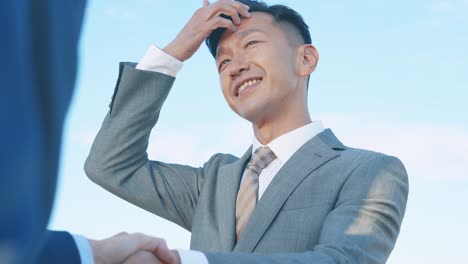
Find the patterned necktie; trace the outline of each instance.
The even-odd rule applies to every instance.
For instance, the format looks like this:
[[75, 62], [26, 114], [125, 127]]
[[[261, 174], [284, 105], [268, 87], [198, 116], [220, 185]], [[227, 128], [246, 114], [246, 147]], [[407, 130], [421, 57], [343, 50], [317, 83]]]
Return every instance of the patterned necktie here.
[[241, 234], [254, 209], [258, 199], [259, 175], [263, 169], [269, 165], [277, 156], [267, 147], [261, 147], [256, 150], [247, 166], [245, 176], [238, 193], [236, 207], [236, 234], [238, 241]]

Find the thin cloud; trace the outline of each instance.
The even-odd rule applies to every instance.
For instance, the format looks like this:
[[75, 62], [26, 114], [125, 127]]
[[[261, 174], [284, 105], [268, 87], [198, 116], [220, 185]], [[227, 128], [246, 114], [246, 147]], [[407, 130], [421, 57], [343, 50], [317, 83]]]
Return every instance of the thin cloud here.
[[411, 178], [415, 177], [420, 179], [441, 180], [468, 179], [468, 156], [466, 152], [468, 148], [468, 129], [461, 127], [452, 127], [434, 124], [411, 123], [368, 116], [364, 114], [321, 114], [320, 118], [336, 132], [337, 136], [343, 140], [345, 145], [377, 151], [396, 156], [402, 160], [406, 167]]
[[202, 166], [204, 162], [208, 161], [211, 156], [216, 153], [231, 153], [240, 157], [252, 141], [252, 134], [250, 126], [248, 123], [239, 119], [230, 123], [206, 123], [194, 125], [187, 129], [174, 128], [168, 129], [161, 128], [151, 136], [148, 153], [150, 159], [161, 160], [166, 162], [186, 164], [193, 166]]
[[[317, 115], [317, 119], [323, 120], [324, 125], [331, 128], [345, 145], [352, 147], [367, 149], [395, 156], [401, 159], [405, 165], [411, 177], [430, 180], [445, 180], [468, 179], [468, 129], [462, 127], [444, 126], [439, 124], [417, 123], [411, 123], [359, 114], [322, 113]], [[239, 119], [230, 123], [205, 123], [192, 126], [186, 129], [161, 127], [151, 136], [148, 151], [149, 158], [166, 162], [185, 164], [193, 166], [202, 166], [214, 153], [232, 153], [237, 156], [241, 156], [250, 145], [253, 137], [249, 122]], [[97, 129], [88, 129], [79, 132], [73, 136], [74, 142], [89, 148], [97, 133]]]
[[71, 136], [72, 138], [72, 142], [87, 147], [85, 146], [91, 147], [92, 144], [98, 132], [98, 128], [90, 128], [86, 129], [80, 130], [76, 132], [72, 132]]
[[466, 13], [468, 10], [468, 0], [433, 0], [432, 3], [432, 9], [435, 13], [439, 14], [454, 15], [462, 15], [466, 17]]
[[106, 8], [104, 11], [105, 16], [112, 18], [121, 19], [129, 19], [136, 18], [136, 17], [135, 13], [128, 10], [122, 10], [114, 8], [108, 7], [110, 8]]
[[106, 16], [111, 17], [113, 17], [115, 14], [115, 12], [113, 8], [106, 8], [104, 12]]

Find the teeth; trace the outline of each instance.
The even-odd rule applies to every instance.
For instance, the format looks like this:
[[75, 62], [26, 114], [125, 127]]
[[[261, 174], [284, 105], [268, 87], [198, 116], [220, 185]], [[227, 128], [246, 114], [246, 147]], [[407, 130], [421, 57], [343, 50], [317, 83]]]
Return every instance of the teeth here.
[[257, 79], [255, 80], [251, 80], [246, 82], [241, 85], [239, 89], [238, 94], [248, 87], [261, 81], [261, 79]]

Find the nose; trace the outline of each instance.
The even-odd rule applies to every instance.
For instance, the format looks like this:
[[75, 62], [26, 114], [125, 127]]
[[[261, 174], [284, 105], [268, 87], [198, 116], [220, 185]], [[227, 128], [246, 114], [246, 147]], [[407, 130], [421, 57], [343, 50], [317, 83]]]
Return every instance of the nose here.
[[230, 64], [229, 63], [230, 68], [229, 71], [231, 78], [235, 78], [242, 74], [243, 71], [246, 71], [250, 69], [250, 64], [247, 59], [243, 54], [238, 54], [232, 58]]

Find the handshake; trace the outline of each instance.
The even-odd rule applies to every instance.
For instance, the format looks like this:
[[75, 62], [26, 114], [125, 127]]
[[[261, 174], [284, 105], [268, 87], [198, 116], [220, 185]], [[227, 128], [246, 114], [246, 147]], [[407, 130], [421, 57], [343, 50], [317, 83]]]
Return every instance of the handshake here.
[[144, 234], [138, 233], [129, 234], [124, 232], [103, 240], [96, 240], [88, 239], [93, 253], [94, 262], [97, 264], [107, 264], [122, 263], [126, 264], [139, 263], [154, 263], [177, 264], [181, 263], [179, 253], [175, 250], [171, 250], [168, 248], [164, 239], [149, 236]]

